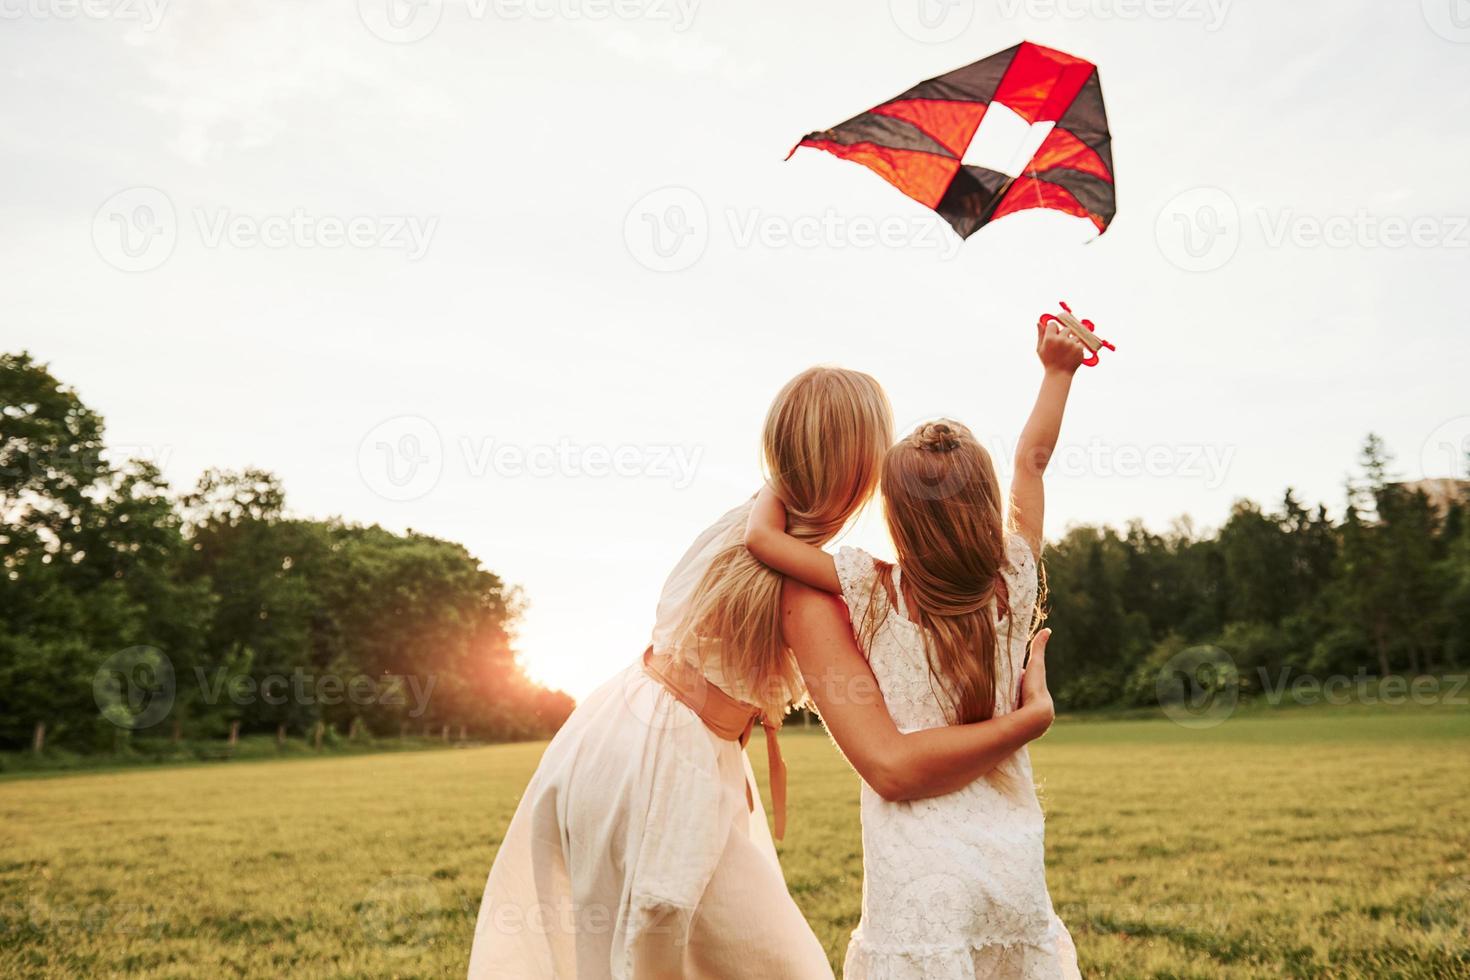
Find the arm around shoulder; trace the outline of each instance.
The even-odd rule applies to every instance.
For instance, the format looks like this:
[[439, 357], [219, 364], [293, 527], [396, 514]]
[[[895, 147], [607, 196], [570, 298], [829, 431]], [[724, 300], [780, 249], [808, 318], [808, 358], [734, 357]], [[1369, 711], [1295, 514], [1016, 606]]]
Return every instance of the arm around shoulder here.
[[834, 594], [842, 592], [833, 557], [821, 549], [786, 533], [786, 512], [783, 504], [771, 487], [765, 486], [758, 494], [747, 521], [744, 537], [744, 545], [756, 559], [779, 573], [796, 579], [808, 585]]
[[[854, 641], [846, 606], [834, 597], [788, 579], [783, 593], [783, 627], [788, 644], [793, 648], [810, 693], [831, 736], [854, 769], [877, 793], [889, 800], [917, 799], [955, 791], [987, 773], [1020, 748], [1045, 732], [1053, 717], [1043, 669], [1033, 677], [1028, 698], [1023, 684], [1023, 704], [1015, 711], [984, 722], [905, 733], [899, 732], [883, 702], [879, 685]], [[1033, 644], [1033, 665], [1039, 665], [1038, 648]], [[1044, 632], [1038, 639], [1041, 651], [1046, 643]]]

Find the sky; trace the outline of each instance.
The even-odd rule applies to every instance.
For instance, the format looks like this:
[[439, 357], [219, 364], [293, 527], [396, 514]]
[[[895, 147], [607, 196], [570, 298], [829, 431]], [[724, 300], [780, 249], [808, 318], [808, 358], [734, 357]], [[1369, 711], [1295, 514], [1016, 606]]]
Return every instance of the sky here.
[[[1403, 477], [1466, 475], [1461, 447], [1470, 447], [1470, 343], [1461, 300], [1470, 262], [1470, 5], [1461, 0], [1266, 3], [1262, 0], [748, 0], [301, 0], [287, 5], [208, 0], [0, 0], [0, 56], [9, 94], [0, 104], [0, 247], [6, 299], [0, 346], [31, 351], [105, 417], [115, 454], [150, 458], [182, 490], [207, 467], [263, 467], [282, 477], [291, 513], [414, 529], [461, 542], [530, 601], [517, 643], [531, 675], [580, 697], [635, 657], [646, 644], [662, 579], [703, 526], [758, 488], [760, 421], [781, 383], [814, 362], [870, 370], [888, 390], [901, 431], [936, 414], [962, 419], [991, 447], [1003, 471], [1040, 379], [1033, 351], [1036, 316], [1065, 299], [1119, 349], [1078, 376], [1048, 487], [1048, 534], [1082, 523], [1219, 526], [1239, 497], [1275, 503], [1286, 487], [1335, 507], [1366, 432], [1382, 434]], [[792, 145], [912, 86], [1028, 38], [1098, 63], [1113, 134], [1119, 216], [1100, 239], [1081, 221], [1034, 211], [998, 221], [962, 245], [932, 214], [862, 167]], [[843, 541], [889, 550], [872, 510]]]

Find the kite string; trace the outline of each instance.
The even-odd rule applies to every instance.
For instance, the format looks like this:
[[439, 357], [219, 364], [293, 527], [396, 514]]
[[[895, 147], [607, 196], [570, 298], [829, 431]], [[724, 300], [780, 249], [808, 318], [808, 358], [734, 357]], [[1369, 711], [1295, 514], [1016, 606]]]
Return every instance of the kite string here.
[[[1058, 282], [1061, 270], [1056, 250], [1047, 248], [1048, 286], [1052, 288], [1054, 292], [1061, 288]], [[1026, 175], [1031, 179], [1036, 199], [1036, 206], [1038, 210], [1047, 210], [1040, 189], [1040, 180], [1039, 173], [1028, 160]], [[1049, 310], [1050, 304], [1056, 302], [1059, 297], [1052, 297], [1047, 300]]]

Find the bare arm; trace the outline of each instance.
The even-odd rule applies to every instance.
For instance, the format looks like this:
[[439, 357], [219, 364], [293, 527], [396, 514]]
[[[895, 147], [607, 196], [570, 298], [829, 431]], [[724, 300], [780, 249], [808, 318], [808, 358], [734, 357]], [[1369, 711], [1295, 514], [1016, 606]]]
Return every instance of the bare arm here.
[[1012, 529], [1024, 539], [1036, 555], [1040, 555], [1043, 536], [1044, 498], [1043, 475], [1055, 448], [1073, 377], [1085, 354], [1083, 344], [1054, 321], [1038, 327], [1038, 355], [1044, 367], [1043, 379], [1035, 404], [1018, 440], [1011, 491], [1010, 521]]
[[835, 598], [788, 579], [783, 591], [783, 628], [826, 727], [851, 765], [873, 789], [887, 800], [919, 799], [955, 791], [990, 772], [1008, 757], [1047, 730], [1055, 714], [1046, 686], [1044, 652], [1050, 631], [1042, 631], [1033, 642], [1029, 665], [1023, 677], [1020, 706], [1014, 711], [981, 723], [949, 726], [901, 734], [885, 708], [876, 680], [853, 640], [846, 607]]
[[842, 590], [833, 557], [821, 549], [785, 533], [786, 513], [783, 503], [768, 484], [759, 492], [748, 519], [744, 542], [751, 554], [773, 570], [817, 589], [840, 595]]

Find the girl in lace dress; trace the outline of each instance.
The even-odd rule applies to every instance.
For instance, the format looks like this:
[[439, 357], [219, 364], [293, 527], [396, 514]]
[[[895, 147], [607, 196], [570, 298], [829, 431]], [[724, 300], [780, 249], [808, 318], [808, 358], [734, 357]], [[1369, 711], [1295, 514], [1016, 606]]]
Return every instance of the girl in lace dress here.
[[[1038, 598], [1037, 556], [1042, 542], [1043, 470], [1055, 444], [1072, 377], [1082, 357], [1081, 344], [1053, 325], [1040, 331], [1037, 350], [1046, 369], [1038, 399], [1018, 446], [1009, 528], [1002, 521], [1002, 496], [990, 457], [965, 426], [948, 420], [924, 424], [886, 453], [880, 492], [898, 560], [893, 566], [847, 546], [834, 556], [784, 533], [784, 507], [771, 487], [760, 493], [745, 533], [749, 551], [775, 570], [843, 598], [892, 720], [904, 732], [1001, 717], [1014, 710]], [[861, 802], [864, 861], [863, 916], [848, 945], [844, 975], [849, 980], [951, 980], [1077, 977], [1073, 941], [1053, 910], [1045, 880], [1043, 815], [1035, 792], [1028, 754], [1023, 747], [990, 774], [948, 795], [917, 801], [890, 801], [865, 782]]]

